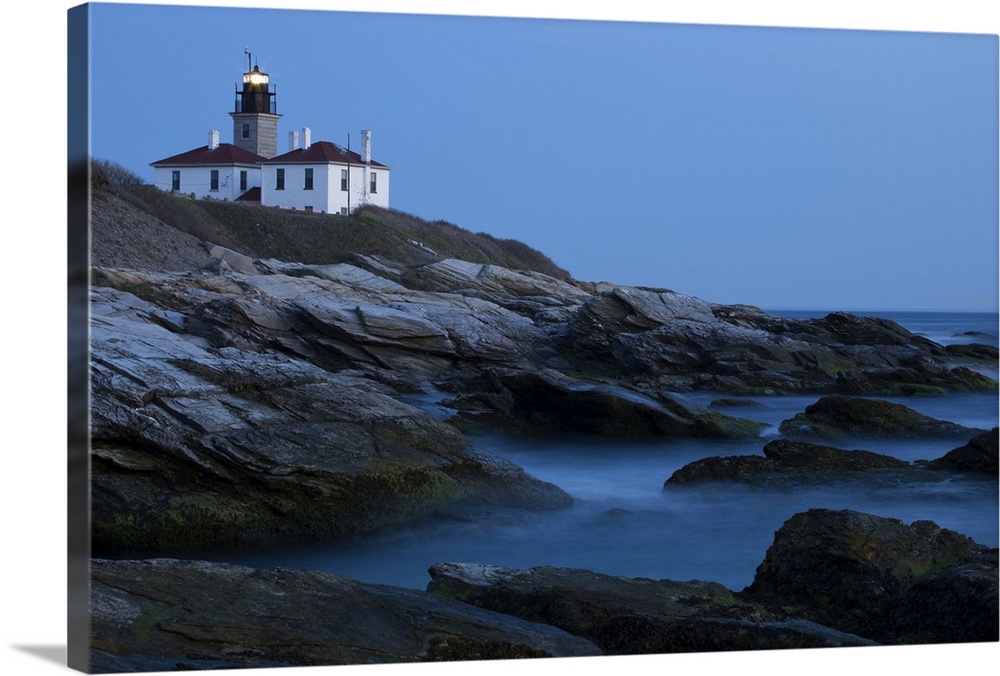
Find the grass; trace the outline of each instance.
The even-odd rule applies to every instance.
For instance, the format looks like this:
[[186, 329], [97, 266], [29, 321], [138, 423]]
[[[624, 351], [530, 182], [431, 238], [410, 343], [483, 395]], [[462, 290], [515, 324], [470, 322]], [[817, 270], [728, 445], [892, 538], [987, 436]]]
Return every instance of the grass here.
[[365, 206], [346, 216], [286, 210], [249, 203], [192, 199], [158, 190], [113, 162], [94, 160], [91, 165], [91, 184], [95, 195], [110, 193], [167, 224], [202, 240], [218, 244], [256, 258], [270, 258], [313, 265], [330, 264], [348, 261], [357, 254], [376, 255], [408, 265], [415, 265], [442, 258], [455, 258], [483, 264], [493, 264], [516, 270], [534, 271], [565, 280], [570, 274], [540, 252], [519, 241], [497, 238], [485, 233], [474, 233], [444, 221], [430, 221], [396, 210]]

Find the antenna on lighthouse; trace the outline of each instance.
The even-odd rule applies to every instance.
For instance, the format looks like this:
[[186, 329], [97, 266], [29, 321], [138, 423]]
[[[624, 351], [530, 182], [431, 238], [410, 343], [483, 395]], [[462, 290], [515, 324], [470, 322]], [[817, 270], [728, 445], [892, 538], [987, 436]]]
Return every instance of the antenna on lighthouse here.
[[245, 47], [244, 52], [247, 55], [248, 59], [248, 71], [252, 70], [252, 55], [249, 49], [249, 47]]

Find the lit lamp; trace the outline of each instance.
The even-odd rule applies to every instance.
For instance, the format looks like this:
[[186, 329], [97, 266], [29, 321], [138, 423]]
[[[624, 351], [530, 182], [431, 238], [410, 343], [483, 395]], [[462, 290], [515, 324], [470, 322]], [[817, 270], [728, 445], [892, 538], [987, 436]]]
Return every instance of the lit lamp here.
[[244, 74], [243, 79], [244, 84], [265, 85], [269, 82], [269, 78], [267, 74], [260, 71], [258, 66], [254, 66], [252, 71]]

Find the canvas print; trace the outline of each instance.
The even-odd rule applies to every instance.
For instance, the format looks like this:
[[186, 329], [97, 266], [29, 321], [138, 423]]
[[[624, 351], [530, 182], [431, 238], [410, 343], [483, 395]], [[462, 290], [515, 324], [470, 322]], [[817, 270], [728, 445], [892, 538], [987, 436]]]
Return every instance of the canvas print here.
[[70, 408], [70, 667], [106, 673], [606, 656], [997, 642], [998, 638], [997, 35], [95, 3], [70, 9], [70, 249], [87, 254], [70, 269], [70, 295], [80, 303], [70, 350], [71, 383], [83, 404]]

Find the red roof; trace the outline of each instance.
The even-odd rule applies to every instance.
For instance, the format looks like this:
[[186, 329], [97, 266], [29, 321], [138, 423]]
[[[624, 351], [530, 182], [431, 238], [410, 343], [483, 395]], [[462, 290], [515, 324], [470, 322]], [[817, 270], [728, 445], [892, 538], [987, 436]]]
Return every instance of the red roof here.
[[261, 187], [253, 187], [243, 194], [236, 198], [236, 201], [248, 201], [261, 202]]
[[[331, 163], [359, 165], [363, 163], [360, 155], [354, 151], [349, 151], [333, 143], [326, 141], [313, 142], [307, 149], [300, 148], [272, 158], [268, 160], [263, 160], [263, 164], [288, 164], [292, 163], [315, 164], [326, 164]], [[370, 165], [379, 167], [388, 168], [387, 166], [373, 160]]]
[[267, 160], [264, 157], [231, 144], [221, 143], [212, 151], [207, 145], [170, 157], [151, 163], [151, 166], [166, 165], [233, 165], [238, 164], [255, 165]]

